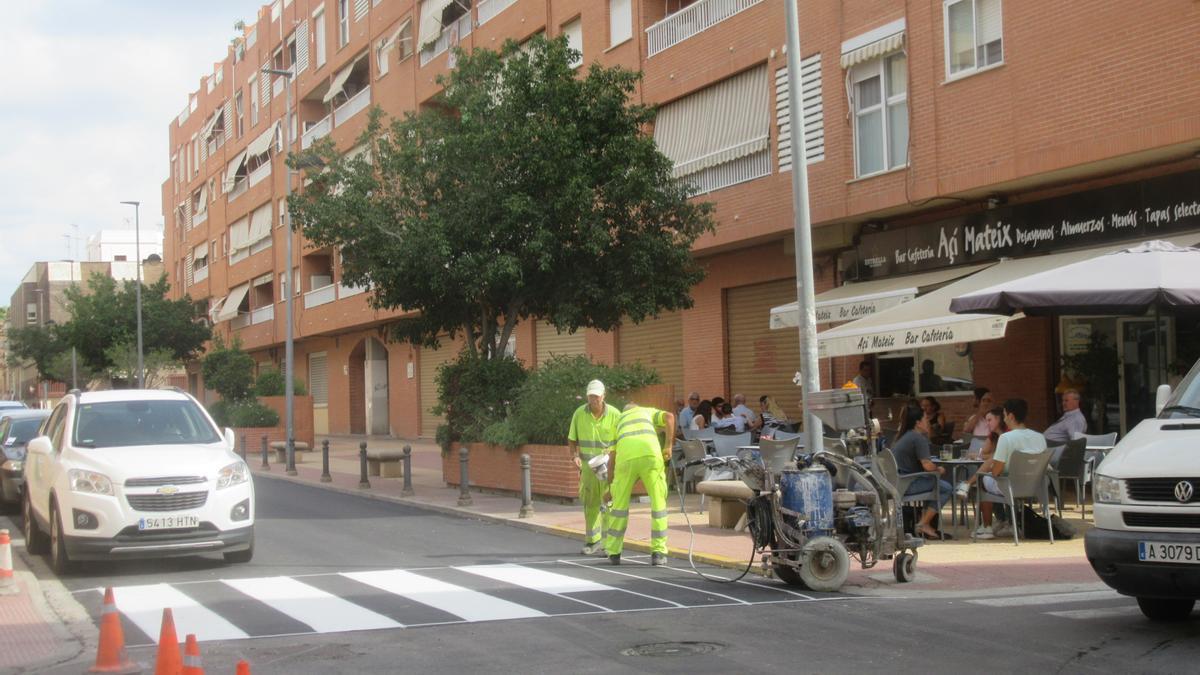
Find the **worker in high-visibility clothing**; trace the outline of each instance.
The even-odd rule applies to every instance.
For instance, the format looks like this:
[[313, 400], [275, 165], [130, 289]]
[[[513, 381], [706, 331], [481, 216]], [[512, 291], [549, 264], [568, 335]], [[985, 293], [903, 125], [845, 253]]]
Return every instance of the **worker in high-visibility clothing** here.
[[[612, 565], [619, 565], [629, 514], [629, 503], [634, 483], [640, 479], [649, 495], [651, 504], [651, 565], [662, 565], [666, 564], [668, 520], [665, 462], [669, 459], [659, 441], [658, 433], [661, 429], [668, 440], [672, 438], [676, 422], [674, 413], [629, 403], [621, 414], [618, 422], [616, 446], [610, 457], [609, 472], [612, 502], [609, 514], [605, 549]], [[666, 452], [671, 452], [668, 444]]]
[[620, 413], [614, 406], [605, 403], [605, 386], [600, 380], [592, 380], [586, 387], [587, 403], [579, 407], [572, 416], [568, 433], [568, 444], [575, 466], [580, 469], [579, 488], [579, 497], [583, 505], [585, 522], [585, 545], [581, 551], [582, 555], [592, 555], [601, 543], [604, 530], [601, 506], [606, 486], [587, 464], [592, 458], [607, 453], [615, 443], [617, 434], [617, 423]]

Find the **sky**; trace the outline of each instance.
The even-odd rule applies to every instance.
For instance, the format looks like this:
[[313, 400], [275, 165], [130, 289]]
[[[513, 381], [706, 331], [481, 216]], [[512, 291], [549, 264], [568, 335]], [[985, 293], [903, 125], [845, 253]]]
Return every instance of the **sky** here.
[[169, 174], [168, 128], [215, 62], [224, 57], [237, 20], [252, 21], [261, 3], [254, 0], [6, 0], [0, 10], [0, 45], [4, 46], [0, 69], [0, 231], [0, 306], [6, 305], [21, 279], [36, 261], [86, 258], [86, 238], [103, 229], [133, 228], [134, 208], [120, 201], [139, 201], [142, 232], [162, 226], [161, 190]]

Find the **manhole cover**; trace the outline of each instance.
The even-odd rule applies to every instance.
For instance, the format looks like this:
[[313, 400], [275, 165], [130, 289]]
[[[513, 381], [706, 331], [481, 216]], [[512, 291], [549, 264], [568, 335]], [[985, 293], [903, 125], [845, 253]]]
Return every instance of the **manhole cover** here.
[[708, 642], [697, 642], [687, 641], [685, 642], [672, 642], [652, 643], [633, 647], [622, 650], [621, 654], [625, 656], [644, 656], [657, 657], [686, 656], [716, 652], [724, 647], [720, 644]]

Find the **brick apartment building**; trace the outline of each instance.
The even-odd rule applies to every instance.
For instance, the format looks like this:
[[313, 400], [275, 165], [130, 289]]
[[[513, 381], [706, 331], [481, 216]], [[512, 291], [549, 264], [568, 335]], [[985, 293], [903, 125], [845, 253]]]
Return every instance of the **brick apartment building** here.
[[[836, 387], [853, 376], [864, 357], [873, 363], [881, 416], [905, 394], [935, 392], [956, 419], [970, 406], [970, 383], [1031, 400], [1034, 427], [1052, 418], [1060, 354], [1077, 352], [1093, 332], [1136, 347], [1147, 323], [1110, 317], [960, 320], [948, 315], [948, 295], [1035, 272], [1101, 248], [1158, 237], [1200, 243], [1200, 148], [1200, 63], [1190, 46], [1200, 43], [1200, 4], [1192, 0], [1068, 0], [1050, 5], [1012, 0], [801, 0], [802, 90], [818, 299], [830, 322], [821, 325], [822, 383]], [[170, 125], [170, 176], [163, 185], [166, 266], [175, 293], [208, 300], [217, 331], [238, 337], [260, 364], [282, 362], [285, 328], [282, 322], [284, 155], [328, 134], [349, 153], [373, 105], [393, 115], [420, 107], [438, 93], [435, 77], [450, 68], [449, 46], [497, 48], [505, 39], [566, 34], [588, 64], [622, 65], [645, 73], [635, 98], [662, 107], [653, 134], [683, 178], [716, 205], [718, 229], [694, 245], [709, 274], [693, 291], [694, 308], [607, 333], [558, 334], [541, 322], [517, 327], [515, 353], [530, 365], [554, 353], [585, 353], [602, 362], [647, 362], [678, 392], [773, 394], [791, 414], [799, 410], [797, 335], [785, 306], [796, 298], [783, 0], [280, 0], [263, 7]], [[435, 368], [456, 353], [454, 344], [435, 351], [382, 341], [380, 329], [396, 314], [369, 309], [363, 289], [341, 285], [338, 252], [309, 246], [295, 237], [296, 372], [311, 388], [317, 432], [432, 436]], [[262, 67], [294, 69], [293, 115], [285, 115], [284, 78], [262, 74]], [[1196, 339], [1184, 321], [1172, 324], [1174, 343]], [[204, 386], [193, 367], [188, 385], [200, 395]]]

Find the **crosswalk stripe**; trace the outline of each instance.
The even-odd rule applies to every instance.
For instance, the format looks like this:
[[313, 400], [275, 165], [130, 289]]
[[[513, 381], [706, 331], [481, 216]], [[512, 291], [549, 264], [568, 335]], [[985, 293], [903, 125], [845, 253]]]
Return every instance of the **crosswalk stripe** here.
[[1069, 593], [1061, 593], [980, 599], [968, 600], [973, 604], [996, 607], [1010, 607], [1040, 605], [1115, 599], [1123, 596], [1112, 590], [1099, 590]]
[[171, 585], [161, 583], [149, 585], [114, 587], [114, 598], [121, 612], [144, 633], [152, 639], [156, 639], [160, 632], [163, 608], [171, 607], [178, 635], [195, 634], [199, 641], [242, 639], [248, 637], [246, 633], [219, 615], [205, 607]]
[[425, 576], [399, 569], [365, 572], [348, 572], [340, 574], [346, 577], [445, 611], [469, 621], [475, 621], [543, 617], [545, 613], [483, 593], [464, 588]]
[[404, 627], [400, 623], [289, 577], [279, 577], [221, 580], [226, 584], [255, 599], [269, 604], [281, 612], [311, 627], [315, 632], [334, 632]]
[[706, 595], [725, 599], [737, 604], [746, 605], [753, 604], [745, 600], [722, 593], [718, 593], [707, 590], [701, 590], [682, 584], [655, 578], [645, 577], [638, 575], [619, 571], [611, 568], [599, 567], [595, 565], [581, 565], [565, 560], [561, 562], [582, 567], [587, 567], [610, 574], [634, 578], [643, 581], [666, 586], [677, 588], [696, 593], [702, 593]]
[[1121, 617], [1135, 615], [1140, 615], [1140, 611], [1138, 607], [1134, 606], [1125, 606], [1121, 607], [1114, 607], [1046, 612], [1047, 615], [1063, 618], [1078, 620]]
[[571, 600], [606, 611], [613, 609], [566, 594], [576, 593], [598, 593], [619, 592], [619, 589], [592, 582], [563, 575], [513, 564], [463, 566], [456, 568], [462, 571], [537, 591], [567, 597]]

